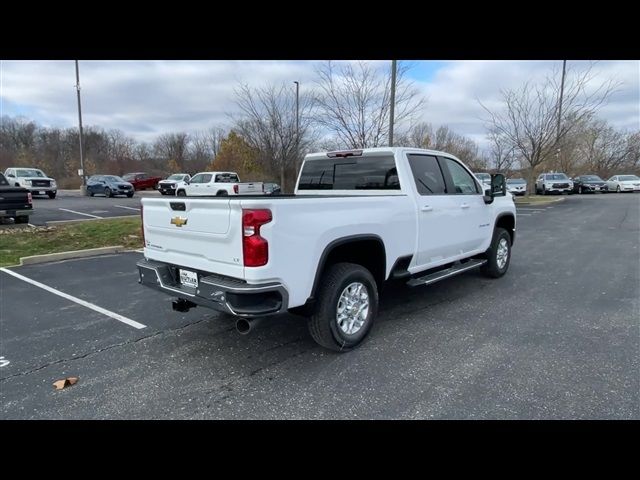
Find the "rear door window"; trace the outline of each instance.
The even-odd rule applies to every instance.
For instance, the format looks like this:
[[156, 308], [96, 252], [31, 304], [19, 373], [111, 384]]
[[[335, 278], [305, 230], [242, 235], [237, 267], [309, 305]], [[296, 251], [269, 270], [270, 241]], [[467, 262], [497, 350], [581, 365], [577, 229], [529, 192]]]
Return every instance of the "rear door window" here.
[[413, 175], [417, 190], [420, 195], [437, 195], [446, 193], [446, 186], [443, 174], [441, 170], [436, 157], [431, 155], [412, 154], [408, 154], [409, 164]]

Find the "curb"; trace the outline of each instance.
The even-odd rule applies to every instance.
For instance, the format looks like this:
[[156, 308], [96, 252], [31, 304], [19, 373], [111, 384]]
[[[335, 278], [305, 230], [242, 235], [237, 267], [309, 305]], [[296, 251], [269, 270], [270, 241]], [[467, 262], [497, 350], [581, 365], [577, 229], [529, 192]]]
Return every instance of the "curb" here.
[[82, 258], [110, 254], [119, 253], [127, 251], [123, 246], [112, 246], [110, 247], [103, 247], [83, 250], [60, 252], [56, 253], [22, 257], [20, 259], [20, 266], [37, 264], [72, 259]]
[[82, 223], [92, 221], [106, 220], [117, 219], [123, 219], [135, 217], [140, 217], [140, 214], [133, 214], [131, 215], [116, 216], [97, 218], [76, 219], [70, 220], [65, 220], [51, 221], [45, 222], [45, 226], [55, 226], [60, 225]]
[[516, 206], [517, 205], [538, 205], [543, 206], [552, 203], [556, 203], [567, 200], [564, 196], [560, 198], [543, 202], [514, 202]]

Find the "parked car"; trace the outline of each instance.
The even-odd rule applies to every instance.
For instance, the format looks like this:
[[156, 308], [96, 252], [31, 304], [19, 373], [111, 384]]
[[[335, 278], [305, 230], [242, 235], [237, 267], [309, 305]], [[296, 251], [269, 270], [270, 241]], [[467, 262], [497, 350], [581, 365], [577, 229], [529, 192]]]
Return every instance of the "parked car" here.
[[237, 316], [237, 330], [247, 334], [259, 318], [288, 311], [309, 317], [309, 330], [316, 343], [342, 353], [359, 345], [371, 330], [378, 311], [378, 291], [387, 279], [403, 279], [411, 286], [427, 285], [478, 267], [489, 277], [499, 278], [507, 272], [516, 231], [516, 211], [512, 196], [507, 194], [504, 175], [492, 175], [492, 187], [486, 191], [466, 166], [455, 155], [423, 149], [386, 147], [306, 155], [293, 195], [191, 199], [142, 198], [144, 258], [137, 263], [140, 283], [175, 297], [173, 310], [186, 311], [199, 305]]
[[130, 198], [134, 196], [134, 188], [132, 184], [125, 181], [120, 177], [112, 175], [93, 175], [87, 181], [87, 195], [92, 197], [96, 194], [103, 194], [107, 197], [112, 197], [116, 195], [125, 195]]
[[170, 175], [167, 179], [163, 180], [158, 183], [158, 189], [162, 195], [176, 195], [176, 191], [178, 187], [183, 186], [191, 179], [191, 175], [184, 173]]
[[573, 182], [565, 173], [543, 173], [538, 176], [535, 187], [536, 193], [546, 195], [550, 193], [564, 193], [571, 194], [573, 191]]
[[237, 173], [233, 172], [200, 172], [195, 175], [187, 182], [177, 189], [177, 196], [221, 196], [236, 195], [238, 190], [234, 191], [234, 185], [240, 183]]
[[609, 192], [617, 192], [617, 193], [633, 191], [640, 191], [640, 178], [635, 175], [615, 175], [610, 178], [606, 183]]
[[48, 177], [42, 170], [34, 168], [24, 168], [12, 167], [5, 170], [4, 175], [10, 184], [17, 187], [23, 187], [30, 191], [32, 195], [46, 195], [51, 199], [55, 199], [57, 192], [57, 184], [55, 179]]
[[281, 186], [275, 183], [264, 183], [263, 190], [265, 195], [276, 195], [281, 193]]
[[581, 194], [586, 193], [606, 192], [608, 189], [606, 182], [596, 175], [581, 175], [573, 178], [573, 192]]
[[28, 223], [29, 217], [33, 212], [32, 195], [28, 189], [10, 183], [4, 175], [0, 172], [0, 219], [13, 218], [16, 223]]
[[162, 179], [161, 177], [157, 176], [151, 176], [146, 173], [142, 172], [135, 173], [130, 173], [123, 175], [122, 179], [126, 182], [128, 182], [133, 186], [135, 190], [156, 189], [158, 184]]
[[490, 188], [491, 176], [489, 173], [474, 173], [475, 177], [486, 187], [484, 188]]
[[507, 179], [507, 191], [513, 195], [524, 196], [527, 191], [527, 183], [525, 179], [521, 178], [513, 178], [511, 179]]

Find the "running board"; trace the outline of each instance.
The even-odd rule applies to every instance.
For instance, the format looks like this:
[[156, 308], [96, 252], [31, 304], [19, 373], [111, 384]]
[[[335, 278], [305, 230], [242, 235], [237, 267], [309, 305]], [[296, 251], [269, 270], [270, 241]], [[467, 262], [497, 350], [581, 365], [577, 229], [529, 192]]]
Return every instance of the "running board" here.
[[461, 264], [457, 264], [451, 267], [450, 268], [409, 280], [407, 283], [410, 287], [414, 287], [422, 285], [428, 285], [470, 270], [481, 266], [488, 262], [486, 259], [475, 259]]

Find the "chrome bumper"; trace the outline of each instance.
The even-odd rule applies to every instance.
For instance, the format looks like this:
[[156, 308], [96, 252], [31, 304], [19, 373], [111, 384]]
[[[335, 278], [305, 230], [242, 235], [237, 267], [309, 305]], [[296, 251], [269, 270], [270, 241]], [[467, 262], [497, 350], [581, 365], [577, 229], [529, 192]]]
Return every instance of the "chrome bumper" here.
[[[281, 313], [287, 310], [288, 302], [288, 293], [282, 284], [278, 283], [258, 284], [248, 284], [242, 280], [234, 279], [211, 274], [206, 272], [198, 272], [198, 288], [181, 285], [178, 279], [177, 266], [146, 259], [137, 262], [139, 273], [139, 283], [187, 301], [219, 311], [241, 317], [256, 317]], [[194, 269], [186, 268], [187, 270], [194, 271]]]

